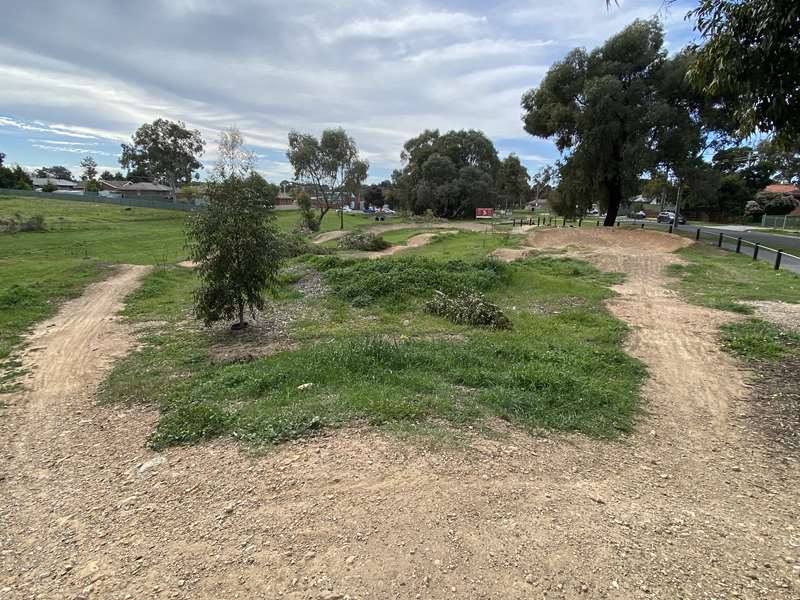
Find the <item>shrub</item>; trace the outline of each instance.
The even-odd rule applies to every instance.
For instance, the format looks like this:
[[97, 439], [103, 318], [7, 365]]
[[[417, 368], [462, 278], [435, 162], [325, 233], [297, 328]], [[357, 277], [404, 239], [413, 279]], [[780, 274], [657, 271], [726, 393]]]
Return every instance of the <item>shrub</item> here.
[[471, 325], [496, 329], [511, 329], [511, 322], [497, 305], [485, 299], [481, 293], [474, 291], [463, 291], [453, 296], [449, 296], [437, 290], [434, 297], [425, 304], [425, 312], [446, 318], [457, 324]]
[[321, 255], [326, 255], [332, 253], [332, 250], [324, 247], [318, 244], [313, 244], [306, 241], [302, 236], [295, 233], [281, 233], [279, 236], [283, 251], [284, 258], [292, 258], [308, 254]]
[[338, 245], [340, 249], [371, 251], [379, 251], [389, 247], [390, 245], [387, 241], [371, 232], [352, 232], [339, 240]]
[[436, 289], [451, 295], [466, 290], [485, 291], [498, 285], [507, 278], [509, 271], [508, 266], [496, 260], [488, 258], [470, 262], [460, 260], [442, 261], [421, 257], [410, 257], [388, 258], [378, 261], [367, 261], [328, 256], [313, 259], [312, 264], [322, 274], [334, 294], [356, 306], [366, 306], [378, 301], [394, 304], [402, 303], [412, 298], [427, 297]]
[[48, 180], [42, 188], [41, 187], [42, 192], [51, 193], [58, 191], [58, 187], [55, 184]]
[[0, 233], [15, 233], [20, 232], [43, 231], [46, 229], [44, 216], [40, 215], [35, 215], [26, 219], [21, 214], [17, 214], [12, 218], [4, 219], [0, 219]]
[[756, 199], [760, 205], [764, 208], [764, 212], [768, 215], [784, 215], [792, 212], [796, 205], [795, 197], [790, 193], [778, 193], [762, 191], [756, 195]]
[[295, 193], [295, 201], [299, 208], [300, 212], [300, 229], [309, 233], [318, 231], [320, 228], [320, 221], [315, 214], [310, 197], [305, 191], [299, 190], [301, 191]]

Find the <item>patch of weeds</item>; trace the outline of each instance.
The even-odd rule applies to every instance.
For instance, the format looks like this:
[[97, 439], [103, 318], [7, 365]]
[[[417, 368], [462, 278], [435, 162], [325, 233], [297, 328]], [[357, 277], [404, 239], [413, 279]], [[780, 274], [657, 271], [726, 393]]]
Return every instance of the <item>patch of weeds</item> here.
[[497, 305], [485, 299], [483, 295], [477, 292], [469, 291], [462, 291], [452, 297], [436, 290], [434, 297], [424, 304], [424, 308], [426, 312], [449, 319], [452, 323], [500, 329], [511, 329], [511, 322]]
[[370, 232], [366, 232], [354, 231], [339, 239], [337, 244], [340, 249], [350, 250], [371, 251], [379, 251], [389, 247], [390, 243], [374, 233]]
[[800, 334], [784, 331], [774, 325], [759, 319], [750, 319], [745, 321], [726, 324], [720, 328], [723, 347], [730, 352], [744, 358], [769, 361], [776, 361], [784, 357], [792, 355], [800, 355]]
[[506, 278], [508, 271], [506, 265], [495, 260], [486, 258], [478, 261], [469, 262], [457, 260], [449, 261], [438, 261], [426, 258], [414, 257], [389, 258], [375, 261], [346, 260], [327, 257], [315, 263], [334, 294], [356, 306], [367, 306], [377, 302], [393, 305], [400, 305], [413, 298], [429, 296], [435, 289], [451, 295], [467, 290], [485, 291], [501, 284]]

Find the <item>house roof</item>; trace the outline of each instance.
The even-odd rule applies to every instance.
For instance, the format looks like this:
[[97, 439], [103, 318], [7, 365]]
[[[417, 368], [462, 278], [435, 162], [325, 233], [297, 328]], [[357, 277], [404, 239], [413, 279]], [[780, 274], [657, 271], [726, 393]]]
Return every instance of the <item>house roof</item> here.
[[43, 178], [33, 177], [32, 180], [34, 186], [42, 186], [47, 185], [48, 182], [60, 187], [77, 187], [79, 183], [68, 180], [53, 178]]
[[144, 191], [171, 191], [171, 187], [155, 183], [147, 182], [130, 182], [122, 188], [123, 190]]
[[765, 187], [764, 191], [772, 193], [785, 193], [800, 194], [800, 188], [792, 184], [772, 184]]

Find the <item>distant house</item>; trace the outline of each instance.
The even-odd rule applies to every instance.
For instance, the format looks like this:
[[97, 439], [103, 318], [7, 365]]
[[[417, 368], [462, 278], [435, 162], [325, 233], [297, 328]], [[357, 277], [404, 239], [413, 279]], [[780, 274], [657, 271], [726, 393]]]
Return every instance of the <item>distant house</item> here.
[[79, 189], [79, 183], [74, 181], [52, 178], [45, 178], [33, 177], [32, 181], [34, 189], [39, 190], [49, 184], [53, 185], [60, 191], [71, 191]]
[[144, 197], [164, 199], [171, 199], [172, 195], [172, 190], [170, 187], [155, 183], [147, 182], [136, 182], [109, 180], [100, 180], [99, 184], [102, 192], [110, 192], [123, 198], [129, 198]]
[[294, 206], [295, 202], [293, 194], [285, 191], [280, 191], [276, 198], [275, 205], [276, 207], [287, 206]]

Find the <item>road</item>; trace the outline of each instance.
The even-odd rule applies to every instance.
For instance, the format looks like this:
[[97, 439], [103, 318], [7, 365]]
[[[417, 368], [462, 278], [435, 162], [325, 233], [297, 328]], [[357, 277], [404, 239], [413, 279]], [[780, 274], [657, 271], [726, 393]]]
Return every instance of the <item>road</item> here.
[[799, 252], [794, 252], [791, 250], [800, 250], [800, 236], [785, 235], [759, 231], [742, 231], [735, 227], [715, 226], [710, 227], [704, 227], [704, 229], [712, 229], [733, 237], [741, 237], [745, 240], [778, 249], [782, 249], [793, 254], [800, 254]]

